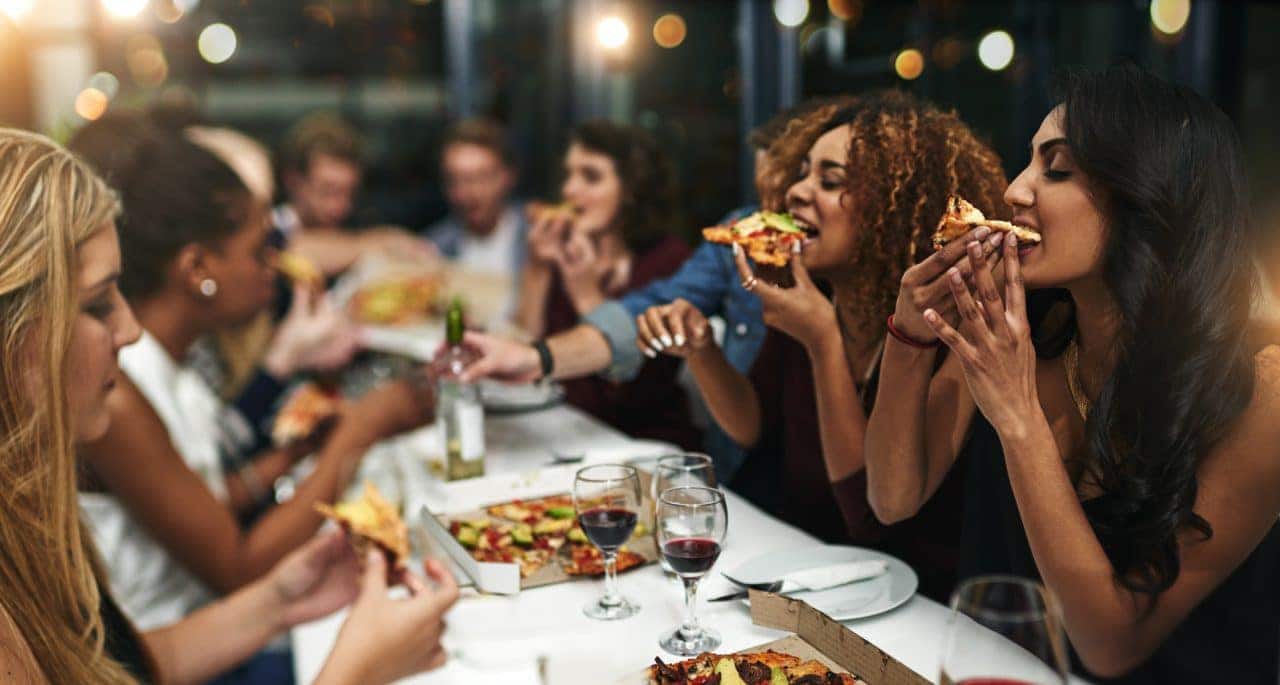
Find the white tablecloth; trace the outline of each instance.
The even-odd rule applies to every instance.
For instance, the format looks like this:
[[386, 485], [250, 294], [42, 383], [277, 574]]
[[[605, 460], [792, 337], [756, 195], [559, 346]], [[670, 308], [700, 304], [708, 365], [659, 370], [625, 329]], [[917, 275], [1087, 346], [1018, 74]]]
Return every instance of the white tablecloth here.
[[[658, 635], [679, 623], [682, 614], [683, 594], [677, 581], [669, 580], [655, 564], [619, 576], [622, 592], [643, 606], [639, 615], [623, 621], [601, 622], [584, 617], [581, 607], [601, 594], [603, 581], [579, 581], [533, 589], [512, 597], [479, 596], [468, 589], [449, 615], [446, 645], [452, 658], [444, 668], [402, 682], [429, 685], [500, 683], [507, 685], [543, 685], [537, 663], [543, 660], [548, 685], [605, 685], [650, 665], [656, 655], [671, 660], [657, 645]], [[651, 455], [657, 447], [632, 441], [578, 411], [564, 406], [528, 414], [490, 418], [486, 425], [488, 474], [549, 466], [551, 445], [587, 450], [589, 461]], [[890, 613], [846, 623], [849, 627], [932, 682], [937, 680], [948, 609], [919, 595]], [[729, 531], [717, 569], [728, 569], [760, 553], [819, 544], [814, 538], [764, 513], [730, 491], [728, 495]], [[421, 450], [431, 443], [429, 430], [389, 443], [366, 459], [364, 470], [382, 484], [398, 486], [407, 511], [416, 511], [428, 475]], [[781, 637], [780, 632], [753, 626], [746, 606], [736, 602], [713, 604], [700, 602], [698, 613], [704, 624], [720, 631], [725, 641], [719, 651], [734, 652]], [[311, 683], [327, 657], [345, 614], [341, 613], [297, 628], [292, 633], [298, 683]], [[701, 598], [727, 591], [727, 583], [714, 573], [702, 583]], [[1011, 647], [1009, 659], [1020, 658]]]

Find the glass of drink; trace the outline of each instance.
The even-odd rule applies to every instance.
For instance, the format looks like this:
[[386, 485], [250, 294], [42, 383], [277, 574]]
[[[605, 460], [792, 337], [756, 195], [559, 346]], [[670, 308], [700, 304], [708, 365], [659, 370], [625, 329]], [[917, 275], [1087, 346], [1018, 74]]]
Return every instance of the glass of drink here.
[[698, 581], [712, 568], [720, 553], [727, 527], [727, 510], [724, 495], [717, 489], [704, 486], [684, 486], [667, 489], [659, 496], [656, 521], [657, 540], [663, 557], [685, 585], [685, 617], [682, 625], [659, 637], [659, 645], [665, 650], [676, 655], [691, 656], [713, 650], [721, 644], [720, 635], [712, 629], [701, 627], [696, 616], [696, 598]]
[[1066, 685], [1068, 669], [1067, 648], [1060, 607], [1052, 594], [1038, 582], [1013, 576], [983, 576], [964, 581], [951, 597], [952, 612], [947, 626], [940, 682], [946, 685]]
[[605, 593], [600, 599], [585, 606], [584, 613], [589, 617], [601, 620], [617, 620], [635, 615], [640, 609], [639, 605], [620, 595], [617, 590], [616, 561], [618, 549], [630, 539], [637, 524], [641, 507], [641, 490], [637, 470], [632, 466], [602, 464], [583, 468], [576, 472], [573, 490], [574, 507], [582, 531], [600, 551], [604, 559], [605, 575]]
[[[699, 486], [716, 487], [716, 481], [713, 461], [709, 455], [691, 452], [666, 455], [658, 458], [653, 467], [649, 493], [653, 508], [651, 520], [656, 527], [658, 502], [660, 494], [670, 488], [686, 486]], [[675, 573], [663, 556], [660, 562], [665, 573]]]

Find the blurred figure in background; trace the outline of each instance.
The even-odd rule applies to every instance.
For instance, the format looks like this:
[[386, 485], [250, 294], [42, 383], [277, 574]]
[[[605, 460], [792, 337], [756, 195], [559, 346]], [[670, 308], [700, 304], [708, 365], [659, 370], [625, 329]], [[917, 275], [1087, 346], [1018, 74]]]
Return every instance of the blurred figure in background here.
[[343, 272], [362, 256], [371, 252], [395, 256], [401, 259], [432, 261], [438, 256], [431, 245], [399, 227], [385, 226], [360, 228], [354, 232], [349, 224], [363, 175], [363, 144], [355, 128], [335, 115], [321, 112], [304, 117], [286, 134], [281, 153], [281, 178], [288, 199], [272, 212], [272, 222], [290, 249], [308, 258], [327, 276]]
[[451, 214], [426, 229], [425, 234], [446, 258], [467, 269], [489, 273], [517, 274], [525, 262], [527, 225], [522, 204], [511, 201], [518, 174], [503, 128], [493, 121], [475, 119], [461, 122], [447, 132], [442, 144], [441, 169]]
[[[522, 272], [515, 323], [537, 339], [574, 328], [583, 315], [609, 299], [674, 273], [691, 251], [674, 233], [679, 220], [674, 169], [658, 142], [644, 130], [601, 121], [584, 123], [574, 131], [564, 160], [565, 178], [560, 191], [566, 207], [534, 217], [529, 233], [529, 257]], [[700, 435], [691, 421], [686, 394], [677, 382], [680, 363], [676, 358], [649, 359], [632, 381], [617, 384], [601, 378], [582, 378], [564, 383], [568, 401], [633, 437], [663, 440], [692, 450], [700, 446]]]

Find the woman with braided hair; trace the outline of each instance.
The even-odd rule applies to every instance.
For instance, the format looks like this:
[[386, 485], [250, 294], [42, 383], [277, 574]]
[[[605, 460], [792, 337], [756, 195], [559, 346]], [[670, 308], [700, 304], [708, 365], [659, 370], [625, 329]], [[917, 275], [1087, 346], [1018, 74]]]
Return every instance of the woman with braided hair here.
[[[954, 485], [914, 521], [887, 529], [876, 522], [867, 503], [862, 451], [867, 403], [874, 395], [877, 362], [898, 284], [906, 269], [930, 253], [928, 227], [938, 223], [949, 195], [966, 197], [989, 216], [999, 216], [1005, 181], [998, 157], [956, 116], [899, 91], [883, 91], [860, 96], [796, 120], [769, 151], [770, 164], [762, 173], [761, 194], [764, 208], [789, 211], [808, 236], [790, 262], [791, 287], [781, 287], [756, 276], [740, 251], [736, 258], [743, 284], [759, 295], [770, 332], [749, 377], [734, 370], [713, 341], [705, 317], [683, 300], [652, 308], [638, 318], [639, 343], [686, 359], [715, 419], [738, 444], [756, 448], [735, 484], [781, 483], [778, 514], [819, 537], [878, 546], [903, 557], [920, 572], [925, 593], [945, 598], [954, 579], [957, 502]], [[662, 346], [663, 337], [677, 344]]]

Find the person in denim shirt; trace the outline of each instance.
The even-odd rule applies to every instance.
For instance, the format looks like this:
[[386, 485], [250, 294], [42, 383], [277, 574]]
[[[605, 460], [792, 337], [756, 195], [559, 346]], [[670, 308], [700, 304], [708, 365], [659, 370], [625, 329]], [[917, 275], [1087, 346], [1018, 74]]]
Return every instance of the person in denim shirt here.
[[[650, 307], [683, 298], [694, 304], [706, 317], [719, 316], [726, 322], [724, 352], [733, 366], [746, 374], [758, 353], [766, 332], [759, 299], [741, 287], [731, 251], [726, 245], [701, 244], [673, 276], [649, 284], [614, 300], [608, 300], [584, 315], [580, 325], [532, 345], [474, 332], [467, 333], [467, 343], [481, 352], [479, 359], [463, 374], [470, 379], [489, 377], [524, 383], [541, 378], [567, 379], [597, 373], [618, 383], [634, 379], [645, 362], [644, 356], [655, 357], [657, 350], [642, 351], [637, 345], [636, 317]], [[753, 132], [749, 140], [755, 150], [757, 170], [768, 147], [784, 134], [790, 121], [829, 102], [825, 99], [814, 99], [781, 113]], [[713, 425], [706, 433], [705, 448], [715, 461], [719, 482], [730, 482], [742, 464], [746, 453]], [[722, 222], [729, 223], [757, 209], [747, 206], [729, 213]]]

